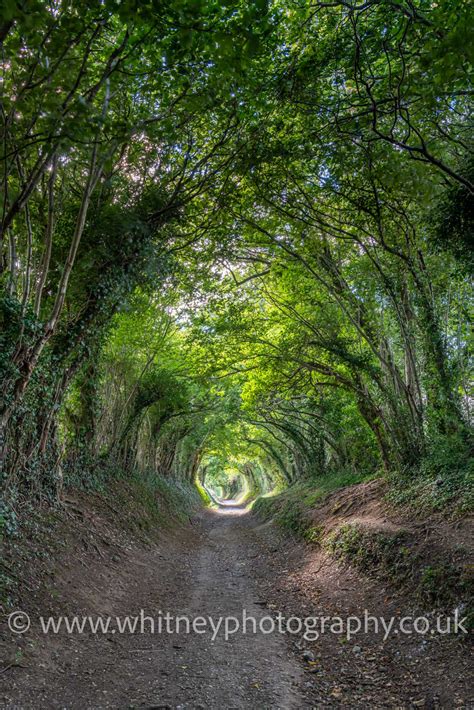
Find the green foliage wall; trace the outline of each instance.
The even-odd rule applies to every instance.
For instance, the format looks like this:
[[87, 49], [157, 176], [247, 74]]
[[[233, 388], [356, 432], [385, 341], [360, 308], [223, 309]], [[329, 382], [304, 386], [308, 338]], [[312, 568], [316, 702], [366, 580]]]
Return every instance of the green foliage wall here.
[[[0, 31], [2, 43], [2, 217], [0, 237], [0, 377], [0, 461], [3, 490], [55, 495], [64, 483], [93, 475], [91, 470], [155, 471], [190, 481], [223, 472], [245, 477], [252, 492], [346, 472], [386, 472], [396, 480], [454, 479], [452, 496], [467, 485], [472, 422], [471, 321], [472, 160], [470, 6], [460, 2], [293, 3], [269, 2], [100, 3], [76, 0], [59, 4], [7, 2]], [[455, 472], [435, 465], [440, 450], [455, 462]]]

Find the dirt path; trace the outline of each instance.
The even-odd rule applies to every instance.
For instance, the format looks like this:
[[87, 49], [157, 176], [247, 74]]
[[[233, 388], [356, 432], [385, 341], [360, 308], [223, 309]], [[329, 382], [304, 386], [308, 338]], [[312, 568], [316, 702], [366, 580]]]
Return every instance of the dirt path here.
[[[212, 628], [206, 634], [161, 634], [149, 632], [150, 621], [143, 622], [145, 633], [50, 635], [41, 639], [31, 653], [34, 664], [26, 662], [26, 668], [12, 668], [3, 678], [4, 692], [3, 703], [38, 708], [221, 708], [298, 708], [308, 706], [300, 691], [303, 673], [302, 667], [288, 651], [287, 641], [281, 635], [235, 634], [226, 641], [222, 630], [212, 641]], [[207, 512], [192, 529], [169, 538], [160, 548], [134, 554], [107, 580], [95, 578], [83, 581], [86, 589], [73, 591], [79, 599], [84, 595], [78, 614], [138, 615], [141, 609], [156, 621], [160, 614], [212, 617], [241, 617], [243, 608], [259, 621], [267, 612], [262, 607], [255, 584], [246, 569], [247, 556], [254, 554], [243, 539], [238, 523], [241, 510], [224, 509], [222, 514]]]
[[[181, 657], [199, 676], [200, 680], [192, 688], [193, 696], [180, 698], [184, 707], [195, 707], [202, 699], [206, 707], [244, 708], [255, 707], [274, 707], [297, 708], [303, 706], [303, 699], [297, 690], [303, 675], [301, 668], [288, 653], [285, 638], [275, 635], [253, 634], [249, 624], [249, 633], [233, 633], [226, 641], [223, 633], [219, 634], [214, 642], [195, 635], [191, 636], [183, 647]], [[268, 613], [263, 608], [255, 583], [246, 569], [249, 555], [254, 551], [245, 546], [236, 518], [243, 511], [224, 509], [220, 515], [215, 515], [206, 537], [191, 567], [193, 581], [188, 611], [191, 616], [211, 616], [215, 619], [234, 617], [241, 620], [243, 609], [258, 622]], [[229, 629], [235, 628], [232, 620]]]
[[49, 603], [45, 598], [35, 600], [37, 613], [47, 614], [137, 616], [141, 610], [155, 620], [155, 633], [151, 633], [149, 621], [143, 621], [143, 633], [73, 634], [42, 635], [33, 615], [29, 634], [10, 637], [10, 653], [1, 666], [8, 669], [0, 675], [0, 706], [23, 708], [75, 708], [79, 710], [107, 708], [220, 708], [280, 709], [300, 708], [470, 708], [469, 648], [458, 641], [396, 636], [385, 642], [378, 637], [359, 637], [349, 643], [331, 633], [310, 644], [300, 637], [278, 634], [235, 633], [226, 641], [222, 628], [212, 641], [212, 628], [201, 634], [184, 634], [184, 622], [180, 622], [181, 633], [157, 633], [157, 620], [165, 615], [194, 617], [242, 617], [243, 609], [258, 622], [270, 614], [306, 616], [360, 614], [365, 607], [375, 614], [400, 613], [400, 599], [390, 597], [388, 590], [320, 557], [321, 552], [281, 535], [272, 525], [263, 524], [240, 509], [224, 509], [218, 512], [207, 511], [190, 526], [176, 530], [151, 547], [130, 546], [117, 555], [103, 550], [92, 566], [78, 558], [56, 573]]

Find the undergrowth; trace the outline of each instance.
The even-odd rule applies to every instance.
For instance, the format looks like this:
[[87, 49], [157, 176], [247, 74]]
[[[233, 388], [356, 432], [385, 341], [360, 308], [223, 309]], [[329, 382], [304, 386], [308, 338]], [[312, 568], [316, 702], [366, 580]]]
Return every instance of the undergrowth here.
[[[164, 477], [152, 472], [138, 474], [118, 476], [113, 491], [114, 506], [120, 508], [121, 516], [130, 528], [147, 532], [156, 529], [166, 528], [175, 522], [186, 522], [192, 512], [202, 505], [202, 501], [198, 491], [193, 484], [176, 479]], [[108, 499], [108, 494], [103, 492], [104, 499]]]
[[394, 472], [389, 477], [389, 486], [388, 499], [393, 502], [426, 511], [436, 510], [453, 515], [461, 515], [474, 509], [474, 468], [473, 441], [466, 433], [439, 437], [430, 442], [429, 451], [418, 468]]
[[203, 505], [207, 507], [211, 507], [213, 505], [213, 501], [207, 491], [201, 483], [196, 479], [195, 486], [198, 494], [200, 498]]
[[[14, 498], [1, 514], [0, 539], [3, 543], [5, 553], [0, 561], [0, 607], [10, 607], [20, 581], [29, 576], [29, 565], [51, 568], [56, 558], [71, 542], [84, 536], [84, 511], [93, 510], [99, 525], [97, 536], [102, 540], [101, 525], [112, 530], [114, 535], [129, 538], [131, 534], [146, 544], [163, 530], [188, 521], [190, 517], [203, 503], [200, 493], [191, 482], [164, 477], [152, 472], [131, 474], [116, 469], [113, 478], [109, 475], [107, 479], [104, 473], [84, 477], [88, 482], [88, 486], [70, 485], [64, 489], [54, 502], [46, 498], [36, 503], [25, 497]], [[65, 524], [72, 537], [65, 535]], [[91, 527], [92, 539], [96, 534]], [[94, 487], [91, 480], [97, 482]], [[107, 486], [102, 485], [108, 479]]]
[[[395, 589], [406, 589], [419, 604], [445, 610], [461, 604], [471, 619], [473, 579], [472, 566], [466, 564], [462, 549], [448, 560], [444, 559], [445, 552], [428, 551], [407, 529], [395, 533], [382, 530], [367, 530], [352, 524], [343, 525], [330, 532], [322, 525], [314, 525], [312, 511], [324, 504], [329, 494], [346, 486], [370, 480], [375, 476], [359, 475], [344, 471], [337, 474], [295, 484], [277, 494], [258, 498], [252, 508], [264, 520], [272, 519], [278, 526], [307, 542], [317, 544], [337, 559], [345, 560], [364, 573], [390, 583]], [[389, 487], [388, 498], [398, 503], [431, 510], [453, 508], [453, 501], [457, 501], [457, 510], [462, 511], [468, 504], [467, 488], [468, 468], [466, 459], [462, 459], [454, 470], [448, 471], [447, 458], [424, 462], [424, 476], [405, 481], [405, 488], [397, 478], [397, 487]], [[433, 475], [444, 475], [443, 483], [433, 481]], [[460, 498], [460, 489], [465, 492]]]
[[330, 475], [296, 483], [286, 489], [275, 494], [261, 497], [254, 502], [252, 509], [261, 517], [266, 520], [272, 518], [279, 526], [303, 539], [313, 542], [318, 542], [319, 532], [312, 524], [309, 514], [312, 508], [322, 504], [330, 493], [346, 486], [369, 480], [375, 476], [363, 473], [359, 474], [352, 471], [343, 470]]
[[455, 606], [461, 604], [467, 609], [473, 609], [472, 590], [472, 569], [460, 560], [440, 561], [434, 564], [427, 564], [426, 558], [417, 545], [413, 536], [407, 531], [392, 533], [364, 529], [352, 524], [345, 524], [327, 535], [322, 546], [336, 558], [347, 561], [366, 574], [378, 577], [385, 581], [389, 580], [393, 587], [399, 589], [409, 589], [414, 597], [420, 604], [443, 610], [451, 609]]

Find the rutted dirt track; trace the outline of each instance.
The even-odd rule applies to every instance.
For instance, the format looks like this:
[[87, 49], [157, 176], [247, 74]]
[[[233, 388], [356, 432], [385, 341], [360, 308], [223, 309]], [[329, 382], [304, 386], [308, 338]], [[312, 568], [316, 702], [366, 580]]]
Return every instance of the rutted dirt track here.
[[[213, 642], [210, 634], [151, 634], [145, 624], [146, 633], [50, 635], [45, 637], [33, 632], [10, 642], [23, 649], [19, 659], [1, 675], [0, 705], [28, 708], [255, 708], [358, 707], [362, 708], [469, 707], [468, 648], [459, 641], [447, 639], [445, 644], [418, 638], [396, 639], [385, 643], [379, 638], [359, 637], [348, 645], [330, 634], [313, 643], [278, 634], [235, 634], [227, 642], [220, 632]], [[240, 510], [228, 509], [202, 514], [189, 528], [181, 529], [151, 548], [133, 546], [112, 563], [103, 553], [97, 565], [83, 569], [83, 579], [64, 570], [57, 588], [68, 599], [67, 608], [56, 602], [56, 613], [124, 616], [138, 614], [142, 608], [152, 618], [162, 614], [212, 617], [229, 616], [241, 617], [243, 608], [257, 620], [280, 609], [285, 615], [350, 614], [368, 607], [374, 614], [401, 611], [383, 588], [370, 584], [370, 589], [351, 571], [329, 566], [313, 551], [294, 541], [280, 539], [278, 532]]]

